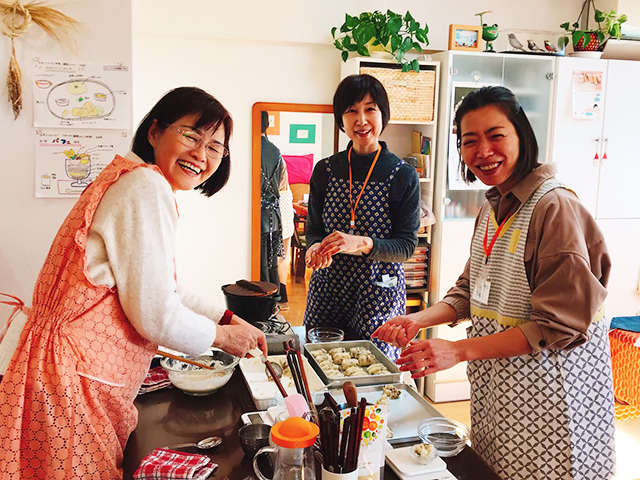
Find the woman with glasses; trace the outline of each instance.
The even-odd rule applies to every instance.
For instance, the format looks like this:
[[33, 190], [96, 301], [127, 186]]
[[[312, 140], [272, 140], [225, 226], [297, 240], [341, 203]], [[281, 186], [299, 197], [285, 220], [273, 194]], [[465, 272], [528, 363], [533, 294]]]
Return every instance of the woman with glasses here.
[[196, 189], [209, 197], [224, 187], [230, 172], [229, 139], [232, 132], [232, 119], [224, 107], [210, 95], [198, 88], [186, 87], [169, 91], [152, 109], [136, 131], [131, 152], [124, 157], [117, 156], [86, 189], [59, 230], [38, 279], [33, 296], [33, 305], [16, 350], [0, 385], [0, 477], [37, 479], [122, 478], [123, 449], [138, 420], [133, 402], [159, 344], [195, 356], [214, 346], [241, 357], [256, 346], [267, 352], [264, 334], [224, 309], [207, 304], [181, 292], [176, 280], [174, 253], [178, 215], [174, 192]]

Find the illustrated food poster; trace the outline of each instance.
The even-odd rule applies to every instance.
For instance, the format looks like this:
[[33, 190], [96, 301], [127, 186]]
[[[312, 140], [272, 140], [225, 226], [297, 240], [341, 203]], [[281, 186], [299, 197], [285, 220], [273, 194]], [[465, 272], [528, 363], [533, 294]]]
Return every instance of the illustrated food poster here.
[[77, 197], [91, 183], [107, 164], [111, 162], [116, 154], [123, 155], [130, 150], [131, 135], [126, 132], [92, 132], [82, 133], [68, 131], [36, 130], [37, 141], [36, 150], [36, 197]]
[[36, 197], [78, 197], [112, 159], [117, 154], [124, 155], [129, 151], [131, 139], [131, 75], [129, 66], [121, 63], [107, 64], [55, 61], [44, 61], [38, 58], [33, 59], [34, 125], [36, 129]]
[[47, 61], [42, 61], [36, 58], [33, 63], [34, 119], [34, 126], [42, 128], [82, 128], [131, 130], [131, 106], [130, 95], [131, 76], [129, 67], [123, 64], [109, 65]]

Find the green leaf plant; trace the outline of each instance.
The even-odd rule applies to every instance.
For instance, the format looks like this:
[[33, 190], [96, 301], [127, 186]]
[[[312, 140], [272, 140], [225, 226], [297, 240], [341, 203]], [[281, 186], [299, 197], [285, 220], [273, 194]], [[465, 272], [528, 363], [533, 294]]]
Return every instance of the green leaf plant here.
[[381, 50], [391, 54], [402, 67], [402, 71], [414, 70], [419, 72], [419, 62], [415, 59], [410, 61], [405, 58], [406, 51], [415, 50], [422, 53], [422, 44], [426, 47], [429, 43], [427, 36], [428, 26], [421, 27], [420, 23], [414, 19], [408, 11], [403, 16], [389, 10], [385, 13], [377, 10], [373, 12], [364, 12], [356, 17], [346, 14], [344, 23], [339, 27], [333, 27], [331, 33], [334, 40], [334, 46], [341, 51], [342, 60], [346, 62], [351, 51], [363, 56], [370, 56], [370, 50]]
[[[563, 48], [567, 45], [569, 41], [568, 37], [571, 36], [573, 46], [577, 49], [586, 47], [590, 41], [590, 34], [594, 34], [597, 36], [601, 49], [605, 41], [609, 38], [621, 39], [621, 24], [627, 21], [627, 16], [623, 14], [619, 15], [611, 9], [608, 13], [599, 10], [595, 8], [594, 0], [585, 0], [578, 18], [575, 23], [566, 22], [560, 25], [567, 33], [560, 37], [558, 41], [559, 46]], [[594, 12], [594, 19], [597, 24], [597, 28], [588, 29], [588, 21], [585, 29], [580, 29], [580, 20], [588, 4], [592, 5]]]

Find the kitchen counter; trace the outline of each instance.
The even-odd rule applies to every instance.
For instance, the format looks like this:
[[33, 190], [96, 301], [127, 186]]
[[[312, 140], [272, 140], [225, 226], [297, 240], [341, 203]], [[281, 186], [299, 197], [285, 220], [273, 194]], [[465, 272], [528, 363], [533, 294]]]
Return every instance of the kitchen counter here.
[[[223, 440], [222, 445], [210, 450], [200, 451], [194, 448], [181, 450], [190, 452], [207, 454], [219, 467], [210, 478], [218, 479], [241, 480], [253, 474], [252, 459], [245, 457], [239, 443], [237, 432], [242, 424], [240, 417], [243, 413], [257, 410], [256, 409], [238, 367], [228, 384], [217, 392], [209, 396], [199, 397], [188, 396], [177, 389], [165, 389], [145, 394], [136, 399], [135, 404], [139, 412], [139, 421], [136, 429], [129, 438], [124, 455], [124, 480], [130, 480], [143, 458], [156, 448], [178, 443], [195, 442], [210, 436], [220, 436]], [[466, 447], [457, 457], [444, 458], [450, 471], [460, 480], [500, 480], [470, 447]], [[386, 466], [385, 473], [385, 480], [399, 478]]]

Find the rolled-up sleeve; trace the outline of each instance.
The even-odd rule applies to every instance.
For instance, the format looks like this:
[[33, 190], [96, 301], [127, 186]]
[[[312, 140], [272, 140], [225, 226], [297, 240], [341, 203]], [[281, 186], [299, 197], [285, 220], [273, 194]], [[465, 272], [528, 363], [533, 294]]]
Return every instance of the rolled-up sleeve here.
[[611, 265], [603, 237], [593, 218], [572, 193], [564, 189], [555, 189], [543, 197], [534, 210], [525, 250], [525, 262], [532, 292], [531, 299], [532, 310], [531, 321], [519, 327], [535, 352], [547, 349], [570, 350], [588, 341], [588, 330], [592, 322], [601, 309], [607, 294], [606, 287]]

